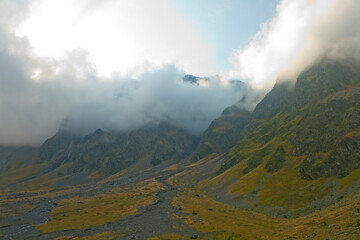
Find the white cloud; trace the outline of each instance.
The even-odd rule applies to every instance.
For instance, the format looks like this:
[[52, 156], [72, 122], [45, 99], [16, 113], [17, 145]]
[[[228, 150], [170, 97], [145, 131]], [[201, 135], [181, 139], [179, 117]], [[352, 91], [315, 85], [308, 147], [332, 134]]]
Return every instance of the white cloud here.
[[[201, 134], [213, 119], [219, 116], [223, 109], [242, 98], [243, 93], [230, 85], [224, 84], [220, 81], [213, 81], [206, 87], [197, 86], [178, 80], [184, 76], [184, 72], [174, 65], [168, 64], [153, 70], [152, 63], [141, 63], [135, 66], [131, 66], [129, 71], [140, 73], [137, 81], [121, 73], [116, 73], [108, 77], [99, 77], [94, 59], [89, 52], [81, 49], [66, 52], [60, 59], [45, 57], [40, 57], [34, 53], [26, 38], [21, 38], [13, 33], [18, 22], [26, 16], [27, 8], [26, 2], [9, 0], [0, 2], [5, 6], [0, 8], [0, 40], [3, 44], [0, 52], [0, 144], [25, 144], [38, 145], [56, 132], [64, 119], [71, 119], [69, 126], [74, 131], [85, 134], [100, 128], [121, 131], [130, 131], [145, 124], [166, 121], [182, 127], [195, 134]], [[11, 10], [7, 18], [1, 19], [2, 13]], [[90, 6], [83, 14], [91, 10]]]
[[[49, 56], [57, 56], [56, 51], [47, 53], [45, 47], [42, 54], [36, 43], [30, 41], [41, 56], [36, 55], [27, 38], [13, 34], [17, 26], [27, 16], [28, 8], [32, 8], [35, 1], [29, 6], [25, 0], [2, 0], [0, 6], [0, 144], [38, 144], [55, 133], [63, 119], [71, 118], [73, 129], [82, 132], [88, 132], [100, 127], [122, 131], [129, 130], [151, 122], [169, 121], [185, 128], [194, 133], [201, 133], [213, 119], [217, 117], [224, 108], [241, 99], [243, 94], [230, 86], [214, 81], [210, 85], [196, 86], [177, 81], [184, 75], [183, 69], [188, 72], [200, 74], [211, 71], [210, 52], [209, 47], [197, 32], [187, 25], [166, 0], [150, 1], [120, 1], [110, 0], [98, 2], [88, 0], [77, 6], [72, 7], [75, 13], [71, 23], [74, 27], [61, 29], [63, 22], [54, 30], [47, 24], [34, 30], [40, 34], [50, 50], [62, 42], [72, 44], [60, 46], [59, 51], [64, 47], [67, 51], [58, 58]], [[251, 86], [269, 90], [279, 75], [283, 78], [293, 80], [297, 74], [313, 61], [324, 54], [339, 59], [351, 57], [360, 59], [359, 47], [360, 43], [360, 0], [282, 0], [277, 9], [277, 16], [263, 27], [246, 49], [237, 52], [234, 57], [234, 71], [230, 74], [234, 77], [248, 78]], [[260, 94], [257, 92], [246, 98], [249, 109], [258, 102]], [[120, 71], [107, 77], [100, 77], [98, 72], [111, 73], [114, 69]], [[70, 0], [56, 1], [61, 6], [67, 6]], [[117, 20], [115, 13], [120, 13], [122, 20]], [[138, 81], [128, 77], [138, 75]], [[91, 37], [98, 34], [97, 42]], [[83, 49], [76, 48], [84, 43]], [[177, 65], [167, 65], [168, 61]], [[109, 17], [102, 14], [108, 11]], [[91, 22], [91, 18], [100, 20]], [[47, 21], [52, 22], [51, 15]], [[64, 8], [58, 7], [59, 12]], [[98, 47], [100, 54], [96, 53]]]
[[153, 1], [143, 0], [113, 0], [97, 1], [87, 0], [83, 1], [65, 0], [31, 0], [29, 19], [23, 22], [17, 33], [28, 37], [36, 53], [41, 56], [62, 58], [66, 51], [70, 52], [78, 48], [85, 50], [92, 56], [99, 74], [109, 76], [116, 70], [124, 74], [140, 74], [134, 71], [134, 66], [142, 65], [145, 61], [150, 67], [160, 67], [165, 64], [172, 63], [190, 73], [198, 75], [209, 75], [214, 74], [214, 67], [212, 61], [212, 49], [200, 33], [187, 23], [184, 17], [178, 13], [170, 0], [157, 0]]
[[[262, 28], [250, 43], [246, 49], [236, 51], [232, 60], [234, 68], [230, 75], [234, 77], [246, 78], [253, 87], [263, 89], [271, 89], [278, 75], [288, 67], [305, 51], [307, 51], [307, 62], [311, 63], [315, 56], [319, 56], [320, 53], [316, 47], [311, 49], [318, 52], [315, 53], [308, 50], [310, 46], [316, 37], [313, 28], [326, 18], [334, 4], [335, 0], [282, 0], [277, 7], [277, 14], [271, 21], [263, 25]], [[332, 28], [328, 19], [321, 27], [327, 29]], [[348, 3], [353, 0], [344, 0]], [[337, 32], [341, 29], [337, 27]], [[342, 2], [338, 0], [337, 3]]]

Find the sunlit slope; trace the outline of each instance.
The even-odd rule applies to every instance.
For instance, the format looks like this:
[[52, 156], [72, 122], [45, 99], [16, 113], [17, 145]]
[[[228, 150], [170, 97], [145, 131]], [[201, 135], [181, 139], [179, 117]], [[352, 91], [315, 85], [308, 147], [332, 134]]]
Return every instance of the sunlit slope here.
[[265, 210], [267, 206], [281, 206], [287, 209], [296, 209], [310, 207], [318, 207], [325, 203], [334, 202], [341, 192], [358, 180], [360, 164], [360, 78], [351, 68], [329, 59], [325, 59], [300, 74], [294, 86], [287, 83], [277, 84], [258, 105], [250, 117], [249, 123], [240, 131], [238, 144], [225, 153], [217, 176], [201, 186], [212, 196], [242, 207], [256, 207]]
[[[360, 199], [358, 194], [347, 197], [330, 206], [305, 216], [294, 219], [290, 219], [285, 215], [278, 217], [272, 217], [250, 211], [245, 211], [223, 203], [216, 201], [204, 195], [193, 192], [184, 192], [175, 197], [173, 202], [173, 206], [188, 214], [184, 216], [175, 216], [184, 220], [184, 223], [207, 235], [203, 239], [306, 239], [358, 239], [360, 235], [359, 225], [360, 205]], [[157, 239], [193, 239], [185, 236], [169, 236], [158, 237]]]

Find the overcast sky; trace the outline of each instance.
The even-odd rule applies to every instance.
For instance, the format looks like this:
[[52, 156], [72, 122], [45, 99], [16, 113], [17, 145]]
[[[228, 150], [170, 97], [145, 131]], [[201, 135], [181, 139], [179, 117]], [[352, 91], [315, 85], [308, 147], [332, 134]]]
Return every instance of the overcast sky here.
[[[227, 0], [222, 1], [210, 0], [102, 0], [0, 0], [0, 144], [25, 145], [39, 145], [47, 138], [55, 134], [64, 119], [70, 120], [73, 131], [85, 134], [100, 128], [118, 131], [129, 131], [145, 124], [168, 121], [198, 135], [204, 131], [213, 119], [217, 118], [226, 107], [247, 96], [247, 100], [241, 107], [251, 110], [260, 99], [254, 98], [244, 89], [240, 90], [229, 83], [228, 79], [242, 79], [253, 92], [262, 95], [271, 89], [277, 80], [294, 81], [299, 73], [315, 61], [325, 55], [336, 59], [359, 58], [360, 13], [360, 0], [251, 0], [247, 1]], [[185, 74], [211, 77], [209, 82], [203, 81], [197, 86], [180, 81]]]

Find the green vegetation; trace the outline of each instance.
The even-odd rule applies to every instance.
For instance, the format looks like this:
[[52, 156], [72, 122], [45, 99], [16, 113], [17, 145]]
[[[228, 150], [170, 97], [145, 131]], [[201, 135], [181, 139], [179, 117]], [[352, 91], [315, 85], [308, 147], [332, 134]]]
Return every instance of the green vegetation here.
[[349, 186], [356, 181], [356, 176], [352, 173], [360, 168], [360, 91], [356, 90], [360, 82], [360, 77], [354, 73], [347, 67], [331, 60], [326, 59], [301, 73], [295, 85], [285, 84], [277, 84], [257, 106], [239, 135], [237, 144], [224, 154], [223, 160], [215, 178], [203, 184], [202, 188], [221, 192], [225, 186], [233, 199], [245, 199], [247, 206], [256, 206], [260, 208], [264, 206], [280, 206], [290, 209], [298, 209], [305, 208], [316, 199], [322, 199], [337, 187], [333, 180], [341, 184], [340, 189], [345, 185]]
[[[276, 218], [250, 211], [245, 211], [223, 203], [214, 200], [208, 196], [190, 191], [186, 191], [178, 194], [173, 201], [173, 206], [180, 209], [189, 215], [176, 215], [177, 218], [182, 218], [186, 224], [205, 234], [201, 239], [305, 239], [309, 238], [318, 239], [326, 239], [333, 236], [337, 236], [342, 239], [356, 239], [360, 233], [359, 225], [360, 207], [360, 196], [358, 193], [352, 194], [347, 197], [343, 197], [336, 203], [318, 210], [303, 217], [293, 218], [285, 218], [286, 215]], [[297, 177], [297, 179], [303, 187], [300, 191], [307, 189], [310, 191], [312, 186], [319, 185], [319, 182], [314, 184], [308, 181], [308, 186], [304, 183], [307, 181]], [[292, 191], [294, 189], [289, 189], [285, 186], [276, 186], [281, 189]], [[313, 192], [320, 192], [322, 187], [314, 189]], [[186, 238], [172, 238], [170, 237], [166, 239], [188, 239]], [[283, 179], [283, 183], [286, 184], [287, 179]], [[257, 169], [250, 173], [258, 171]], [[300, 197], [297, 201], [301, 201]], [[285, 171], [284, 169], [279, 171]]]
[[36, 229], [43, 233], [71, 229], [84, 229], [89, 227], [102, 225], [107, 222], [111, 222], [119, 220], [125, 216], [135, 214], [138, 207], [152, 204], [155, 196], [162, 188], [161, 184], [155, 181], [151, 181], [142, 186], [133, 186], [133, 188], [137, 190], [125, 191], [117, 191], [96, 195], [89, 197], [77, 197], [66, 199], [58, 203], [58, 206], [51, 213], [51, 221], [36, 226]]
[[39, 172], [45, 165], [37, 163], [37, 154], [40, 149], [33, 147], [10, 147], [0, 146], [0, 187], [4, 187], [4, 186], [25, 180]]
[[99, 129], [83, 138], [78, 137], [66, 132], [59, 132], [53, 137], [47, 140], [42, 146], [39, 155], [41, 161], [49, 163], [53, 170], [65, 163], [71, 163], [75, 172], [97, 172], [101, 175], [106, 176], [113, 174], [129, 167], [143, 161], [145, 166], [147, 162], [153, 165], [158, 165], [164, 162], [182, 159], [192, 152], [197, 144], [198, 139], [185, 131], [169, 124], [162, 123], [158, 125], [147, 126], [142, 127], [129, 133], [122, 133], [106, 132]]
[[[242, 211], [234, 207], [217, 202], [206, 196], [202, 195], [199, 196], [190, 192], [188, 193], [184, 193], [174, 199], [173, 204], [175, 206], [181, 206], [184, 212], [190, 214], [184, 217], [176, 216], [183, 218], [185, 223], [193, 227], [200, 232], [207, 233], [215, 239], [267, 239], [278, 232], [284, 220], [268, 217], [264, 215]], [[196, 215], [192, 214], [194, 211]]]
[[[264, 155], [252, 155], [255, 151], [263, 148], [275, 138], [291, 145], [293, 157], [307, 157], [298, 168], [298, 172], [303, 178], [308, 180], [334, 176], [343, 177], [350, 173], [351, 171], [360, 167], [359, 159], [360, 155], [360, 144], [359, 135], [348, 135], [352, 132], [357, 132], [360, 127], [360, 94], [352, 91], [351, 84], [356, 85], [360, 79], [345, 66], [330, 60], [323, 61], [303, 72], [299, 77], [292, 91], [287, 84], [276, 85], [257, 106], [250, 122], [245, 128], [248, 132], [243, 139], [226, 154], [224, 162], [219, 172], [219, 174], [251, 156], [248, 162], [249, 166], [243, 171], [248, 172], [260, 165], [262, 159], [271, 152]], [[286, 155], [280, 148], [271, 156], [265, 168], [270, 172], [278, 171], [286, 161]], [[344, 91], [345, 93], [337, 94]]]
[[260, 150], [255, 152], [252, 156], [247, 162], [247, 166], [243, 171], [244, 175], [245, 174], [249, 172], [259, 166], [262, 162], [265, 156], [267, 156], [269, 153], [269, 147], [266, 147]]
[[232, 106], [224, 110], [220, 118], [213, 121], [209, 127], [204, 133], [201, 139], [200, 143], [198, 147], [191, 157], [191, 161], [195, 162], [210, 154], [214, 153], [221, 154], [227, 151], [236, 144], [241, 137], [241, 133], [246, 125], [250, 119], [250, 112], [240, 109], [236, 106]]
[[[20, 194], [0, 194], [0, 212], [7, 218], [33, 210], [37, 205], [28, 203], [35, 199], [59, 196], [64, 196], [53, 211], [49, 222], [35, 226], [40, 232], [45, 233], [75, 229], [84, 229], [119, 220], [126, 216], [137, 214], [138, 207], [156, 203], [168, 203], [175, 192], [176, 196], [172, 200], [174, 216], [181, 224], [176, 227], [170, 225], [170, 231], [150, 239], [319, 239], [326, 239], [330, 236], [341, 239], [357, 239], [360, 233], [360, 195], [352, 189], [360, 184], [360, 78], [344, 65], [325, 59], [302, 73], [295, 84], [276, 84], [251, 114], [234, 106], [225, 110], [220, 118], [214, 120], [204, 134], [193, 155], [186, 161], [162, 168], [152, 168], [160, 171], [157, 176], [164, 184], [152, 179], [142, 182], [132, 174], [142, 174], [141, 170], [170, 161], [180, 160], [193, 151], [198, 139], [178, 128], [165, 124], [144, 127], [126, 134], [107, 132], [99, 130], [81, 139], [64, 133], [59, 133], [44, 144], [40, 152], [40, 162], [17, 161], [13, 164], [7, 163], [1, 170], [0, 187], [16, 182], [17, 189], [42, 190], [29, 195], [29, 202], [21, 202]], [[86, 194], [86, 189], [78, 186], [57, 192], [53, 187], [75, 172], [88, 173], [95, 178], [100, 178], [117, 173], [101, 180], [101, 184], [132, 181], [132, 185], [100, 193]], [[95, 235], [83, 237], [67, 236], [56, 239], [116, 239], [128, 233], [120, 232], [102, 232]], [[23, 183], [21, 181], [39, 172], [45, 165], [51, 168], [49, 172]], [[189, 226], [200, 233], [187, 236], [180, 233]], [[147, 170], [142, 176], [154, 177], [153, 172]], [[3, 202], [14, 203], [14, 208], [6, 206]], [[82, 191], [82, 196], [72, 197]]]
[[188, 240], [192, 239], [188, 236], [182, 236], [184, 235], [169, 233], [171, 234], [166, 234], [159, 236], [148, 238], [148, 240]]
[[286, 154], [285, 150], [283, 146], [279, 146], [276, 150], [275, 152], [270, 158], [267, 163], [265, 167], [268, 171], [269, 172], [276, 172], [280, 170], [283, 166], [286, 160]]
[[125, 233], [111, 232], [102, 232], [104, 233], [99, 233], [92, 236], [82, 237], [67, 236], [55, 238], [54, 240], [91, 240], [108, 240], [117, 239], [126, 235]]
[[160, 159], [152, 159], [150, 163], [155, 166], [156, 166], [162, 163], [162, 160]]

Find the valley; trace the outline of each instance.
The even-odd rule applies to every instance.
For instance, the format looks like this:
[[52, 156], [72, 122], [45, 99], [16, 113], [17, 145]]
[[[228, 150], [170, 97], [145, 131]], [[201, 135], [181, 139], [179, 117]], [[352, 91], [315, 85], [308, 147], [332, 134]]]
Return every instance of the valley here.
[[[274, 217], [256, 212], [244, 210], [213, 199], [200, 190], [194, 183], [197, 176], [203, 179], [207, 176], [199, 176], [205, 167], [209, 171], [209, 162], [203, 162], [190, 166], [172, 166], [158, 171], [143, 178], [135, 175], [129, 176], [131, 183], [126, 179], [115, 179], [100, 183], [48, 190], [16, 193], [1, 193], [1, 208], [2, 216], [0, 229], [3, 239], [328, 239], [328, 236], [335, 236], [329, 239], [356, 239], [360, 232], [358, 224], [360, 216], [360, 197], [358, 193], [350, 195], [343, 199], [339, 199], [335, 204], [301, 217], [294, 218]], [[183, 180], [191, 177], [194, 181], [190, 182]]]
[[221, 116], [213, 121], [201, 137], [195, 136], [177, 126], [166, 123], [145, 126], [128, 133], [111, 132], [99, 129], [85, 136], [76, 136], [63, 125], [55, 135], [44, 142], [41, 147], [0, 147], [0, 239], [153, 239], [350, 239], [360, 239], [360, 75], [356, 68], [326, 58], [300, 74], [296, 84], [279, 83], [268, 93], [252, 112], [239, 108], [236, 104], [224, 110]]

